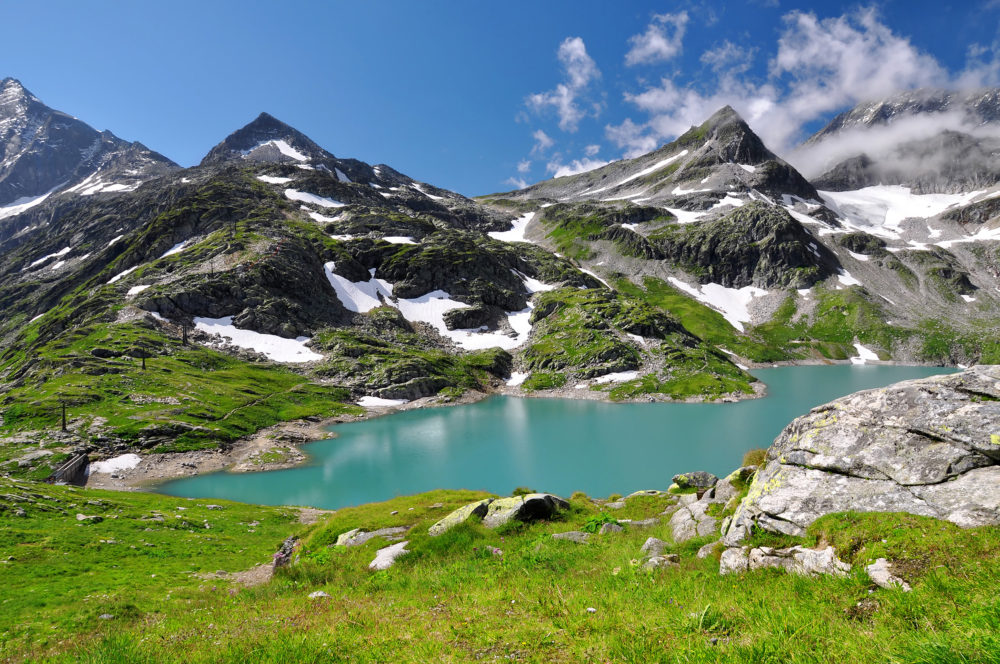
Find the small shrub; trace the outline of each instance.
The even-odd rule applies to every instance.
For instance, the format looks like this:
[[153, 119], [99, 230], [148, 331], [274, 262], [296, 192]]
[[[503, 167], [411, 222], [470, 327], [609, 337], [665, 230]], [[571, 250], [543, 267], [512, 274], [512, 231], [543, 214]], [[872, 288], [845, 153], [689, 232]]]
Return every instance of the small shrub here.
[[598, 515], [590, 518], [581, 528], [582, 532], [593, 533], [597, 533], [605, 523], [612, 523], [616, 525], [621, 525], [618, 520], [607, 513], [603, 512]]
[[522, 496], [537, 493], [534, 489], [527, 487], [522, 486], [514, 489], [511, 495], [514, 496]]
[[749, 451], [744, 454], [742, 461], [742, 466], [763, 466], [766, 460], [767, 450], [762, 448], [757, 448]]

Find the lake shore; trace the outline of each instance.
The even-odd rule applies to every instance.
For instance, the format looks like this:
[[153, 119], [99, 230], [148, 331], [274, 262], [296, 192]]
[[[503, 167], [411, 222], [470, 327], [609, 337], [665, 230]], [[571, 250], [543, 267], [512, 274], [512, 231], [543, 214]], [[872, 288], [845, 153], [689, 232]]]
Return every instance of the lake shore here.
[[[335, 425], [372, 419], [407, 411], [472, 404], [493, 396], [504, 396], [535, 399], [565, 399], [611, 403], [702, 403], [704, 399], [694, 398], [682, 401], [672, 400], [661, 395], [650, 395], [613, 402], [605, 391], [565, 386], [551, 390], [529, 392], [500, 383], [489, 392], [467, 391], [458, 398], [427, 397], [393, 405], [369, 406], [363, 416], [343, 415], [332, 418], [287, 421], [268, 427], [237, 441], [227, 449], [205, 450], [144, 455], [138, 465], [108, 473], [92, 473], [85, 482], [88, 487], [128, 491], [156, 491], [158, 486], [173, 480], [220, 472], [241, 474], [280, 470], [305, 465], [311, 458], [304, 448], [308, 443], [336, 438]], [[800, 366], [825, 366], [850, 365], [851, 361], [817, 360], [756, 365], [750, 370]], [[717, 403], [733, 403], [763, 398], [768, 395], [768, 387], [763, 380], [752, 383], [756, 393], [750, 395], [734, 394], [718, 399]], [[920, 366], [894, 362], [871, 362], [872, 366]]]

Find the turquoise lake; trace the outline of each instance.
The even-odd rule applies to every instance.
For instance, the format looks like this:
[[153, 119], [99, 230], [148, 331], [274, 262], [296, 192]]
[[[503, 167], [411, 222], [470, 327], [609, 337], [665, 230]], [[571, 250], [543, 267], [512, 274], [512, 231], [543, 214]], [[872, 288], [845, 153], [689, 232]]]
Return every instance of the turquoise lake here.
[[308, 444], [304, 449], [311, 457], [309, 465], [263, 473], [202, 475], [162, 484], [155, 490], [175, 496], [227, 499], [260, 504], [307, 505], [331, 509], [440, 488], [482, 489], [506, 496], [518, 485], [567, 496], [578, 490], [597, 497], [649, 488], [666, 489], [675, 473], [704, 469], [721, 477], [739, 466], [746, 450], [768, 446], [788, 422], [817, 405], [855, 391], [952, 371], [948, 368], [838, 365], [771, 368], [752, 372], [769, 387], [765, 399], [719, 404], [641, 403], [614, 404], [566, 399], [493, 397], [472, 405], [416, 410], [333, 427], [337, 438]]

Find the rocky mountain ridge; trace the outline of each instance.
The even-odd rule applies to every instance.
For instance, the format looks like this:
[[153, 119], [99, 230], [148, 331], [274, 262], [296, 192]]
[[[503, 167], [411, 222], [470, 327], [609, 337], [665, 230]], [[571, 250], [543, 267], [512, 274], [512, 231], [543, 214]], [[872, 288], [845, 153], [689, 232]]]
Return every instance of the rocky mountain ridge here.
[[0, 324], [3, 407], [21, 415], [4, 419], [10, 432], [37, 431], [51, 423], [70, 368], [76, 428], [121, 444], [138, 434], [141, 445], [164, 445], [173, 429], [205, 446], [256, 425], [228, 428], [189, 405], [169, 413], [147, 401], [132, 423], [102, 425], [129, 379], [126, 358], [153, 358], [154, 349], [208, 367], [219, 350], [249, 370], [277, 371], [282, 384], [304, 380], [312, 389], [335, 389], [339, 399], [382, 404], [417, 399], [451, 399], [466, 391], [536, 391], [615, 399], [725, 399], [752, 396], [756, 388], [744, 367], [780, 362], [905, 360], [956, 364], [987, 360], [998, 351], [983, 335], [995, 322], [998, 254], [992, 239], [993, 197], [971, 193], [935, 201], [932, 214], [892, 217], [868, 194], [817, 191], [793, 166], [775, 156], [732, 109], [726, 108], [656, 152], [590, 172], [474, 200], [410, 178], [384, 165], [337, 157], [266, 112], [216, 145], [197, 168], [164, 171], [135, 188], [80, 196], [76, 184], [0, 221]]
[[14, 215], [59, 190], [70, 191], [86, 196], [104, 192], [132, 191], [143, 181], [180, 168], [172, 161], [136, 142], [132, 143], [120, 139], [108, 131], [99, 132], [74, 117], [47, 107], [17, 80], [5, 77], [0, 83], [0, 219]]

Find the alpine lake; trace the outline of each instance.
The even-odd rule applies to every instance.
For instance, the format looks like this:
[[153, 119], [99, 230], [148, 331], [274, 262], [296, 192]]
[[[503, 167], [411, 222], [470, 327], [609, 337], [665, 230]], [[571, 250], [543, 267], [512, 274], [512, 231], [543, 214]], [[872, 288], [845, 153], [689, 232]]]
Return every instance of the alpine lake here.
[[754, 370], [753, 374], [767, 385], [766, 397], [733, 403], [608, 403], [584, 400], [494, 396], [470, 405], [420, 409], [333, 426], [334, 438], [309, 444], [302, 449], [311, 457], [307, 464], [290, 469], [255, 473], [216, 473], [185, 478], [160, 485], [154, 490], [174, 496], [224, 499], [269, 505], [304, 505], [332, 509], [442, 488], [481, 489], [507, 496], [518, 486], [568, 496], [578, 490], [598, 498], [642, 489], [666, 489], [676, 473], [705, 470], [722, 477], [739, 466], [745, 451], [767, 447], [786, 425], [815, 406], [856, 391], [954, 371], [937, 367], [839, 365], [835, 366], [796, 366]]

